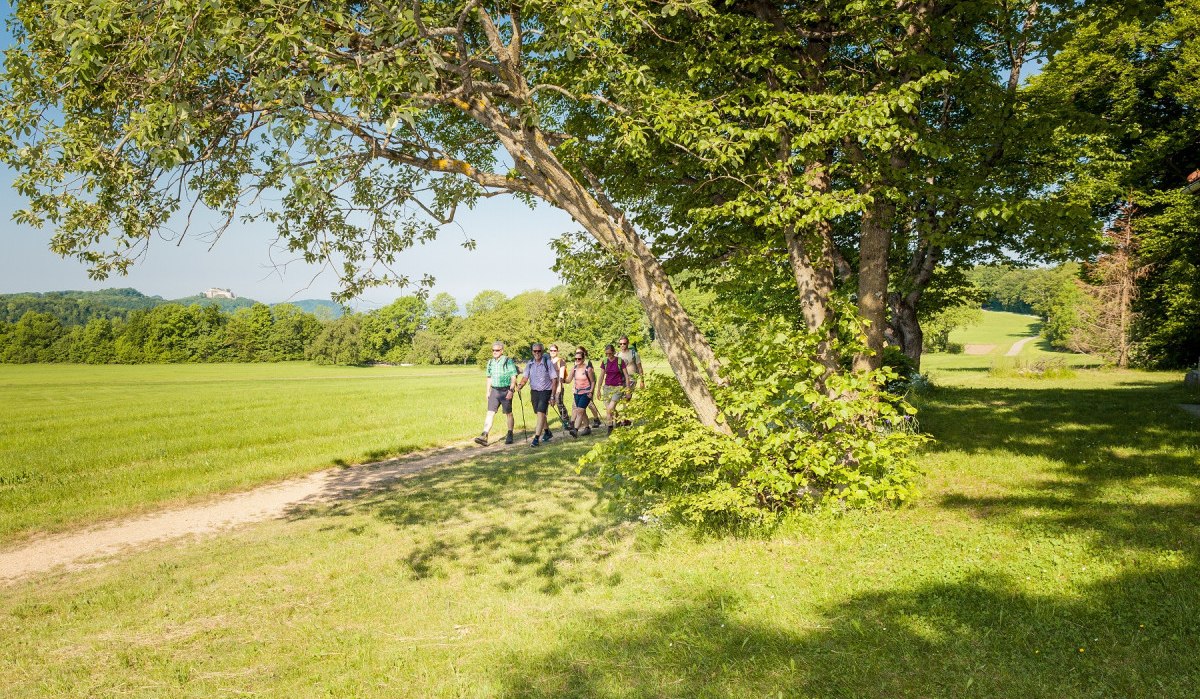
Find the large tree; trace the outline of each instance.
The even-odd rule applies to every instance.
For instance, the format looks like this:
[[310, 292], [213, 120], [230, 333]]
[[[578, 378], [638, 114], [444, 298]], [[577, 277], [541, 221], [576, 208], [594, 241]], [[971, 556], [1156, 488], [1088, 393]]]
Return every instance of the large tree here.
[[[1137, 246], [1137, 259], [1127, 264], [1138, 271], [1138, 297], [1132, 308], [1141, 315], [1132, 332], [1142, 349], [1131, 358], [1145, 364], [1177, 367], [1194, 363], [1200, 354], [1200, 199], [1187, 188], [1187, 175], [1200, 169], [1200, 21], [1200, 7], [1187, 0], [1125, 0], [1117, 3], [1086, 3], [1073, 32], [1064, 36], [1057, 52], [1033, 82], [1034, 96], [1059, 112], [1059, 118], [1073, 128], [1056, 133], [1050, 143], [1062, 169], [1074, 175], [1064, 184], [1064, 190], [1094, 206], [1093, 230], [1100, 232], [1133, 206], [1138, 212], [1125, 223]], [[1111, 244], [1110, 253], [1120, 253], [1121, 244]]]
[[673, 268], [699, 270], [692, 280], [713, 283], [719, 293], [739, 295], [759, 309], [790, 313], [798, 325], [828, 338], [818, 350], [830, 371], [838, 367], [837, 337], [838, 293], [854, 296], [870, 350], [857, 356], [856, 368], [876, 367], [887, 333], [917, 362], [922, 348], [918, 307], [956, 302], [963, 270], [978, 260], [1015, 253], [1051, 256], [1089, 235], [1079, 224], [1091, 213], [1055, 195], [1062, 172], [1035, 162], [1055, 125], [1029, 109], [1020, 81], [1028, 64], [1046, 55], [1047, 41], [1069, 18], [1064, 2], [842, 2], [783, 4], [745, 0], [719, 4], [715, 13], [656, 19], [655, 40], [628, 47], [658, 75], [678, 75], [679, 79], [649, 85], [638, 108], [614, 116], [629, 123], [619, 132], [625, 140], [644, 133], [645, 149], [624, 151], [597, 143], [590, 157], [609, 189], [654, 234], [657, 247]]
[[[27, 224], [54, 226], [52, 250], [84, 260], [96, 277], [126, 270], [171, 218], [207, 206], [232, 223], [241, 212], [274, 224], [285, 247], [308, 260], [335, 266], [347, 297], [375, 284], [410, 281], [389, 268], [398, 252], [434, 233], [461, 206], [501, 193], [547, 202], [564, 210], [620, 262], [683, 389], [703, 425], [726, 432], [709, 385], [720, 381], [718, 360], [675, 294], [670, 281], [640, 233], [573, 152], [581, 138], [565, 129], [564, 116], [581, 106], [607, 117], [625, 112], [621, 97], [639, 93], [647, 80], [644, 68], [621, 49], [652, 27], [648, 19], [689, 3], [608, 3], [553, 0], [501, 4], [477, 1], [302, 3], [253, 0], [204, 3], [20, 0], [15, 12], [13, 47], [6, 52], [0, 146], [5, 162], [20, 173], [15, 186], [30, 202], [19, 218]], [[275, 208], [252, 208], [264, 195], [280, 198]]]

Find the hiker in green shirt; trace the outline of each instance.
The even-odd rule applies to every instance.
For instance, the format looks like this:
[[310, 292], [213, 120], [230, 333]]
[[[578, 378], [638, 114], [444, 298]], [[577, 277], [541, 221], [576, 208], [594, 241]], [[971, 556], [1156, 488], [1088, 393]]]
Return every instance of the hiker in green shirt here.
[[512, 407], [515, 386], [514, 379], [519, 373], [519, 369], [513, 359], [504, 354], [504, 344], [498, 341], [492, 345], [492, 357], [487, 364], [486, 377], [486, 397], [488, 409], [482, 434], [473, 441], [484, 447], [488, 444], [488, 437], [496, 411], [502, 409], [506, 416], [508, 429], [504, 442], [511, 445], [514, 440], [513, 434], [515, 423]]

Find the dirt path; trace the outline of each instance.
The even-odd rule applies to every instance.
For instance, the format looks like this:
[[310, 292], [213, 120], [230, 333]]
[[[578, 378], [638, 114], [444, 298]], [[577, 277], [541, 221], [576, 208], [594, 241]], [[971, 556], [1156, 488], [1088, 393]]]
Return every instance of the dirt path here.
[[73, 569], [102, 565], [121, 552], [149, 544], [191, 535], [206, 535], [241, 525], [283, 516], [297, 506], [335, 501], [387, 486], [403, 476], [433, 467], [465, 460], [497, 449], [520, 448], [524, 444], [519, 441], [510, 447], [497, 443], [484, 451], [468, 442], [385, 461], [346, 468], [334, 468], [245, 492], [223, 496], [207, 503], [163, 511], [144, 516], [100, 525], [85, 530], [39, 537], [14, 549], [0, 551], [0, 585], [63, 566]]
[[1012, 347], [1006, 352], [1006, 356], [1017, 356], [1025, 345], [1029, 342], [1037, 338], [1039, 336], [1032, 336], [1020, 340], [1012, 345]]

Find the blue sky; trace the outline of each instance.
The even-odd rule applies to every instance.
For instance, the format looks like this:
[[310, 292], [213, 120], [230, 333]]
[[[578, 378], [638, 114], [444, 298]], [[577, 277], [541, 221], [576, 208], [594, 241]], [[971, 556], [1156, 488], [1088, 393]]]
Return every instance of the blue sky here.
[[[51, 231], [34, 229], [14, 223], [11, 215], [25, 203], [11, 188], [14, 173], [0, 166], [0, 288], [0, 293], [132, 287], [146, 294], [174, 298], [192, 295], [211, 287], [231, 288], [236, 294], [271, 303], [290, 299], [327, 298], [337, 285], [334, 275], [296, 261], [282, 269], [276, 264], [287, 260], [277, 252], [272, 256], [273, 229], [265, 225], [233, 225], [211, 251], [200, 235], [204, 227], [180, 243], [160, 238], [152, 239], [147, 254], [128, 276], [95, 281], [89, 279], [84, 265], [71, 259], [62, 259], [48, 250]], [[559, 282], [550, 268], [554, 261], [549, 241], [563, 232], [580, 230], [567, 214], [544, 204], [533, 210], [507, 196], [482, 201], [474, 211], [460, 211], [456, 223], [444, 228], [436, 241], [403, 253], [394, 269], [415, 279], [429, 272], [438, 280], [434, 292], [446, 291], [463, 303], [483, 289], [496, 289], [510, 296], [529, 289], [548, 289]], [[365, 310], [384, 305], [406, 292], [401, 288], [371, 289], [355, 306]], [[6, 25], [11, 7], [0, 1], [0, 45], [6, 48], [12, 43]], [[477, 248], [468, 252], [461, 244], [466, 236], [475, 239]]]

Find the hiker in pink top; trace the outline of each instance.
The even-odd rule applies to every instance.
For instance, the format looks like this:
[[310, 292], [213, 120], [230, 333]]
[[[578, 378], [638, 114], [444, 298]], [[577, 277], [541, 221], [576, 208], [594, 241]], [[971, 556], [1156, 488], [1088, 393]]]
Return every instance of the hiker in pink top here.
[[574, 365], [566, 372], [566, 384], [572, 388], [574, 398], [573, 421], [575, 434], [582, 435], [587, 435], [591, 433], [591, 429], [588, 423], [586, 412], [587, 407], [591, 404], [592, 393], [597, 383], [595, 373], [591, 363], [587, 361], [587, 350], [582, 346], [578, 346], [574, 353]]
[[604, 349], [605, 357], [601, 364], [601, 373], [603, 377], [603, 384], [599, 390], [607, 409], [607, 430], [610, 435], [614, 425], [617, 405], [625, 395], [625, 391], [631, 382], [630, 370], [625, 361], [615, 355], [615, 347], [611, 344], [607, 344]]

